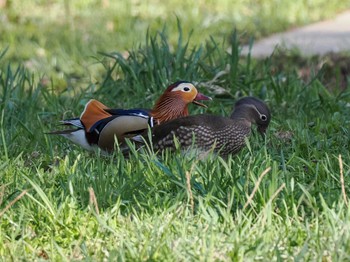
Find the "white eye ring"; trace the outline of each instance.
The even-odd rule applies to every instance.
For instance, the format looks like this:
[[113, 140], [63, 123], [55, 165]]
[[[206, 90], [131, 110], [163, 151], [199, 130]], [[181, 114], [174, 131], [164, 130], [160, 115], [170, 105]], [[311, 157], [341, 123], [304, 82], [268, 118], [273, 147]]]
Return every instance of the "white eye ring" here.
[[188, 92], [191, 90], [190, 88], [186, 86], [186, 87], [183, 88], [183, 91]]
[[267, 121], [267, 116], [263, 114], [260, 114], [260, 119], [263, 121]]

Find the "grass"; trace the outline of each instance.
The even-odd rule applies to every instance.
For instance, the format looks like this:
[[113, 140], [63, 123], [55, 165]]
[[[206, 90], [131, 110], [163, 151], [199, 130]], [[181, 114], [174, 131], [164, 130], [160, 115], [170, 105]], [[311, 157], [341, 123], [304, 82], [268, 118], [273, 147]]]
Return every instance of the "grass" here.
[[247, 43], [251, 36], [260, 38], [269, 34], [334, 16], [338, 12], [350, 7], [349, 2], [340, 0], [331, 1], [321, 0], [306, 1], [301, 0], [293, 1], [274, 0], [255, 1], [203, 0], [186, 2], [175, 0], [163, 2], [155, 0], [147, 1], [111, 1], [107, 0], [45, 1], [39, 0], [34, 3], [28, 0], [4, 0], [8, 4], [1, 9], [0, 18], [2, 25], [0, 29], [0, 50], [9, 47], [7, 55], [1, 62], [16, 64], [22, 64], [32, 72], [39, 72], [46, 82], [53, 80], [54, 87], [61, 90], [66, 88], [83, 87], [90, 83], [96, 83], [101, 81], [101, 75], [104, 70], [99, 62], [98, 52], [110, 52], [117, 51], [123, 54], [130, 49], [137, 49], [140, 44], [145, 44], [145, 33], [148, 29], [152, 35], [165, 28], [171, 50], [177, 45], [177, 18], [181, 21], [183, 33], [186, 38], [191, 34], [191, 46], [204, 45], [211, 35], [216, 39], [228, 39], [225, 43], [226, 47], [230, 45], [229, 40], [234, 29], [238, 30], [241, 34], [240, 41]]
[[[349, 114], [350, 95], [348, 82], [333, 81], [332, 72], [340, 72], [340, 65], [336, 64], [330, 70], [327, 62], [320, 71], [317, 61], [291, 57], [282, 57], [288, 66], [281, 67], [281, 58], [274, 57], [261, 61], [239, 56], [241, 34], [236, 32], [225, 40], [207, 36], [200, 45], [181, 29], [170, 35], [168, 31], [153, 32], [150, 28], [141, 44], [131, 48], [128, 57], [122, 52], [104, 50], [103, 54], [80, 49], [73, 61], [83, 60], [79, 54], [96, 56], [93, 74], [97, 76], [88, 80], [90, 72], [81, 73], [85, 78], [51, 78], [13, 58], [12, 45], [2, 50], [0, 64], [0, 255], [2, 260], [171, 260], [245, 261], [256, 260], [293, 260], [342, 261], [349, 260], [349, 228], [350, 215], [346, 193], [350, 191]], [[58, 120], [78, 115], [86, 101], [92, 97], [103, 100], [107, 105], [118, 107], [150, 107], [168, 83], [179, 79], [193, 80], [202, 92], [215, 98], [205, 112], [229, 116], [235, 99], [244, 95], [254, 95], [267, 101], [273, 116], [266, 140], [254, 135], [250, 138], [248, 147], [227, 160], [212, 156], [202, 161], [168, 152], [157, 156], [150, 150], [140, 153], [134, 153], [127, 160], [118, 152], [108, 158], [86, 152], [62, 138], [48, 136], [43, 133], [55, 128]], [[300, 78], [300, 62], [310, 69], [310, 74]], [[190, 107], [192, 113], [202, 113], [203, 109]], [[48, 73], [57, 74], [53, 67], [48, 67]], [[64, 38], [61, 46], [70, 46]], [[228, 44], [232, 54], [226, 52]], [[61, 51], [68, 57], [69, 51]], [[341, 173], [344, 179], [342, 188]]]

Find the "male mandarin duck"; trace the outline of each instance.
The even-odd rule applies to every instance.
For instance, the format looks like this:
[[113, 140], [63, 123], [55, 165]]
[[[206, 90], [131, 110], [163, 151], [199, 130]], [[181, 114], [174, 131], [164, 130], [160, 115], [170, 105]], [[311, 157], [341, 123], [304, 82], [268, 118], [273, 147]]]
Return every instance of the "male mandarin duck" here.
[[88, 150], [93, 150], [98, 146], [102, 151], [109, 152], [115, 148], [115, 137], [120, 145], [126, 138], [130, 138], [148, 129], [148, 125], [152, 127], [163, 123], [170, 120], [188, 115], [188, 104], [193, 103], [203, 107], [207, 106], [197, 101], [202, 100], [211, 100], [211, 98], [198, 92], [192, 83], [184, 81], [178, 81], [169, 86], [157, 101], [152, 110], [142, 109], [110, 109], [99, 101], [92, 99], [86, 104], [84, 110], [79, 118], [68, 119], [61, 121], [63, 125], [73, 126], [76, 129], [71, 129], [51, 132], [48, 134], [59, 134], [77, 144]]
[[[152, 128], [152, 143], [155, 151], [159, 151], [167, 148], [174, 149], [176, 146], [175, 137], [181, 150], [189, 148], [192, 146], [202, 152], [206, 152], [212, 149], [216, 153], [225, 158], [229, 155], [239, 152], [245, 145], [245, 139], [250, 135], [252, 124], [256, 124], [259, 132], [264, 134], [270, 122], [271, 118], [270, 110], [264, 102], [254, 97], [244, 97], [236, 102], [231, 118], [204, 114], [178, 118]], [[144, 140], [141, 135], [137, 135], [132, 140], [140, 142]], [[147, 139], [145, 134], [142, 135]]]

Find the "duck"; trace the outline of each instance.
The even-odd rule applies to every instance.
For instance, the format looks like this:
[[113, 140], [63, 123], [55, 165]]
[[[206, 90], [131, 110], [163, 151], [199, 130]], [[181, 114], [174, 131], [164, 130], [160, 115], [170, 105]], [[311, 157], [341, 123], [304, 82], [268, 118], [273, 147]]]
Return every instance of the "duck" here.
[[[246, 140], [249, 136], [253, 125], [257, 125], [257, 131], [264, 136], [271, 120], [271, 113], [266, 103], [259, 99], [254, 97], [245, 97], [240, 99], [236, 102], [232, 113], [230, 117], [226, 117], [207, 114], [194, 115], [178, 118], [156, 126], [151, 129], [151, 141], [154, 151], [157, 152], [169, 149], [173, 151], [179, 147], [183, 151], [190, 148], [198, 149], [200, 154], [213, 150], [215, 154], [219, 155], [224, 158], [236, 154], [245, 146]], [[142, 143], [147, 142], [148, 136], [144, 133], [131, 138], [135, 142]]]
[[179, 117], [184, 117], [189, 115], [188, 105], [192, 103], [205, 108], [208, 106], [198, 101], [207, 100], [212, 100], [212, 98], [201, 93], [199, 93], [195, 86], [190, 82], [186, 81], [178, 81], [168, 86], [156, 102], [152, 109], [131, 109], [109, 108], [101, 102], [95, 99], [89, 100], [86, 104], [83, 111], [79, 117], [62, 120], [60, 124], [71, 127], [68, 129], [48, 132], [48, 134], [62, 136], [74, 143], [89, 151], [95, 151], [98, 147], [105, 154], [111, 153], [116, 147], [116, 142], [122, 148], [126, 148], [125, 139], [130, 138], [139, 134], [151, 127], [162, 124]]

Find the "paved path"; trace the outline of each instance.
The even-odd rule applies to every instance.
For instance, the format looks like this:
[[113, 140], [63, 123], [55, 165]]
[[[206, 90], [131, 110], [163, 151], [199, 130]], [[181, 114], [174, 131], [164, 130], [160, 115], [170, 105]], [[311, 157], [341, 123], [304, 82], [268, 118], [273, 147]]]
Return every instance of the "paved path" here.
[[[349, 10], [340, 14], [333, 19], [316, 23], [286, 32], [276, 34], [256, 42], [252, 49], [252, 56], [257, 57], [263, 57], [270, 56], [276, 47], [290, 49], [298, 49], [301, 54], [308, 56], [317, 54], [322, 55], [331, 52], [350, 52], [350, 10]], [[248, 47], [244, 46], [241, 54], [248, 54]]]

